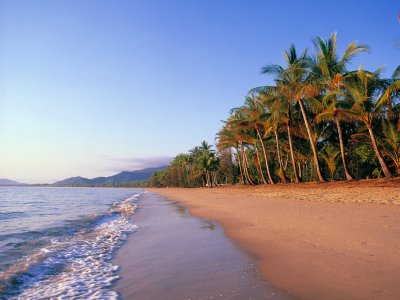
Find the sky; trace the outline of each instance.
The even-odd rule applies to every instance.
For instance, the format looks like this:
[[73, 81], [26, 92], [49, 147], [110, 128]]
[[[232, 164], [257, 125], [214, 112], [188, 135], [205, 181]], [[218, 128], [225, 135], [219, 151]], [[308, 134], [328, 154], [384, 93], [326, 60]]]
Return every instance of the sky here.
[[283, 64], [282, 52], [293, 42], [298, 49], [313, 48], [312, 39], [317, 35], [326, 38], [337, 31], [339, 54], [353, 40], [371, 46], [371, 53], [358, 55], [351, 67], [355, 69], [360, 65], [371, 70], [384, 66], [384, 76], [390, 76], [400, 61], [400, 2], [394, 0], [278, 1], [182, 0], [114, 1], [88, 0], [82, 1], [0, 0], [0, 177], [28, 183], [52, 182], [73, 176], [95, 177], [112, 175], [120, 171], [165, 165], [178, 153], [186, 152], [203, 140], [214, 143], [215, 135], [231, 108], [240, 106], [245, 95], [253, 87], [272, 83], [271, 79], [260, 73], [261, 66], [271, 63]]

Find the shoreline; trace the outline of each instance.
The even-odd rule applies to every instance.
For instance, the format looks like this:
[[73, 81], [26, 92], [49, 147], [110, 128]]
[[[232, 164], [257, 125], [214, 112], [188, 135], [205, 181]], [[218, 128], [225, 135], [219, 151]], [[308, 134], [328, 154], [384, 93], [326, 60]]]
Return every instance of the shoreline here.
[[287, 184], [248, 187], [236, 186], [227, 186], [210, 189], [204, 188], [189, 189], [177, 188], [153, 188], [148, 190], [178, 201], [189, 208], [190, 213], [201, 218], [216, 221], [223, 227], [228, 237], [236, 242], [257, 259], [261, 275], [269, 283], [276, 287], [300, 298], [311, 299], [368, 299], [376, 298], [395, 299], [400, 293], [400, 247], [398, 243], [400, 239], [400, 177], [391, 179], [365, 180], [347, 182]]
[[285, 300], [292, 299], [289, 295], [273, 288], [262, 280], [257, 268], [255, 259], [250, 256], [227, 237], [219, 224], [196, 217], [190, 214], [186, 206], [155, 193], [148, 193], [139, 200], [139, 211], [132, 216], [134, 223], [140, 227], [126, 242], [116, 254], [112, 262], [120, 267], [117, 273], [120, 277], [113, 286], [113, 290], [117, 292], [122, 299], [252, 299], [274, 299]]

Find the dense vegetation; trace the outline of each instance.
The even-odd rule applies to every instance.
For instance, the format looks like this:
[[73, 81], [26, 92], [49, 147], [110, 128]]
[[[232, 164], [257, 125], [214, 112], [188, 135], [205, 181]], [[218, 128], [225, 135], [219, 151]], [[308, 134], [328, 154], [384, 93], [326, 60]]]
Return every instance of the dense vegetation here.
[[356, 70], [348, 70], [349, 62], [361, 52], [368, 52], [368, 47], [354, 42], [349, 44], [341, 56], [337, 52], [337, 43], [336, 34], [332, 34], [328, 40], [318, 37], [314, 39], [315, 52], [312, 56], [306, 51], [299, 53], [293, 44], [284, 53], [285, 65], [267, 65], [262, 68], [263, 73], [273, 77], [275, 84], [271, 86], [262, 86], [251, 89], [242, 106], [231, 110], [230, 115], [216, 136], [216, 152], [205, 142], [200, 146], [194, 148], [187, 154], [179, 154], [167, 169], [156, 173], [148, 181], [149, 186], [181, 186], [185, 187], [212, 186], [219, 184], [268, 184], [307, 181], [346, 180], [365, 178], [388, 177], [400, 174], [400, 65], [390, 78], [382, 78], [380, 69], [373, 71], [368, 71], [360, 67]]

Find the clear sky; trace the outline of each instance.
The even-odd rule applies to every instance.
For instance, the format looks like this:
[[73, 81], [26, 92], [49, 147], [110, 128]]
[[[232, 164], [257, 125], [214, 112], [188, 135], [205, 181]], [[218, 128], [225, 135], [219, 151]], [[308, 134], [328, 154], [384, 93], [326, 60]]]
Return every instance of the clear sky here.
[[215, 134], [231, 108], [240, 105], [244, 96], [251, 87], [270, 83], [269, 79], [260, 74], [260, 68], [267, 63], [283, 63], [281, 52], [293, 42], [299, 49], [312, 48], [312, 38], [318, 35], [326, 37], [337, 30], [340, 50], [353, 40], [371, 46], [371, 54], [361, 54], [354, 62], [354, 69], [361, 65], [371, 70], [384, 65], [388, 77], [400, 62], [400, 25], [398, 19], [400, 4], [399, 0], [275, 1], [188, 0], [176, 1], [110, 1], [90, 0], [82, 1], [0, 0], [0, 177], [26, 182], [49, 182], [77, 175], [88, 177], [111, 175], [117, 172], [164, 164], [172, 157], [191, 148], [204, 140], [214, 142]]

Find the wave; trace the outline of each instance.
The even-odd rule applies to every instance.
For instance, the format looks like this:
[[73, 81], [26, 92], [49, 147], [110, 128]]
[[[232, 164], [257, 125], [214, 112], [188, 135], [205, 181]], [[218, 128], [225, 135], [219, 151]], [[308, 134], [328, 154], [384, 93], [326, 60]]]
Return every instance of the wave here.
[[86, 227], [71, 235], [53, 239], [44, 247], [15, 264], [0, 275], [0, 282], [6, 282], [0, 289], [0, 299], [42, 299], [57, 298], [116, 299], [119, 295], [110, 289], [113, 281], [119, 277], [115, 273], [118, 267], [110, 263], [113, 254], [122, 244], [126, 239], [129, 233], [135, 232], [139, 228], [134, 225], [129, 217], [137, 208], [137, 201], [143, 192], [132, 195], [120, 202], [114, 202], [110, 210], [105, 214], [95, 218]]
[[17, 218], [21, 217], [22, 216], [26, 215], [26, 213], [22, 212], [0, 212], [0, 220], [10, 219]]

